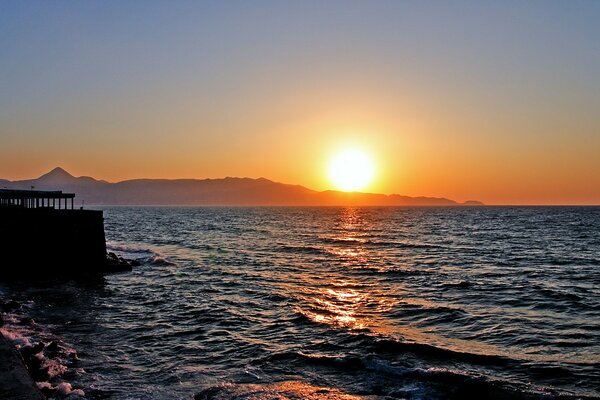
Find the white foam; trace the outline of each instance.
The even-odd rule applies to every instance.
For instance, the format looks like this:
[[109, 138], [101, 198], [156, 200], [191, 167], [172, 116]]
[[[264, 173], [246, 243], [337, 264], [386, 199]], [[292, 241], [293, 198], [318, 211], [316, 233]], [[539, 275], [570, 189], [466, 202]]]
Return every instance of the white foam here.
[[47, 370], [48, 376], [52, 379], [65, 373], [68, 369], [65, 365], [63, 365], [57, 360], [53, 360], [45, 358], [44, 357], [42, 361], [43, 363], [43, 367], [48, 369]]
[[136, 253], [155, 253], [151, 250], [146, 248], [122, 244], [119, 244], [107, 242], [106, 244], [107, 250], [113, 251], [115, 252]]
[[53, 390], [54, 388], [49, 382], [45, 381], [41, 382], [36, 382], [37, 387], [40, 389], [48, 389]]
[[70, 395], [75, 395], [83, 397], [85, 394], [83, 390], [79, 389], [73, 389], [70, 383], [63, 382], [59, 383], [56, 387], [58, 393], [65, 396]]
[[71, 396], [85, 397], [85, 392], [81, 389], [73, 389], [71, 384], [66, 382], [62, 382], [54, 386], [49, 382], [46, 381], [42, 382], [37, 382], [36, 384], [39, 389], [45, 389], [49, 390], [54, 391], [61, 397], [65, 397], [74, 398]]
[[32, 346], [30, 340], [19, 332], [15, 330], [11, 330], [7, 328], [3, 327], [4, 328], [0, 328], [0, 331], [4, 337], [8, 340], [13, 343], [17, 349], [28, 346]]

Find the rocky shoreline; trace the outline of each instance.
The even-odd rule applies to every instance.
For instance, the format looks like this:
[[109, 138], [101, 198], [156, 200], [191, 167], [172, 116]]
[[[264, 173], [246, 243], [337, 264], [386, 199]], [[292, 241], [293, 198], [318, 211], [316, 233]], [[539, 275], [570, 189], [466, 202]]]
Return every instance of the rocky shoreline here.
[[0, 398], [18, 400], [44, 400], [45, 397], [29, 374], [23, 360], [10, 342], [5, 338], [3, 334], [0, 334]]
[[[73, 389], [70, 383], [63, 380], [77, 368], [78, 360], [77, 352], [55, 338], [50, 340], [46, 335], [41, 335], [45, 339], [39, 339], [41, 333], [35, 321], [23, 312], [25, 307], [21, 304], [13, 300], [0, 299], [0, 306], [0, 378], [0, 398], [21, 399], [43, 399], [47, 398], [62, 399], [67, 398], [72, 399], [83, 398], [84, 392], [80, 389]], [[39, 338], [32, 344], [33, 337]]]
[[[64, 380], [79, 372], [79, 358], [75, 349], [70, 348], [58, 338], [50, 335], [38, 326], [34, 320], [27, 314], [27, 305], [10, 298], [4, 298], [0, 291], [0, 399], [12, 399], [16, 400], [25, 399], [83, 399], [85, 395], [84, 391], [73, 387]], [[114, 273], [131, 271], [133, 267], [141, 264], [136, 260], [129, 260], [110, 252], [106, 254], [106, 269], [103, 273]], [[33, 282], [45, 282], [47, 279], [33, 277]]]

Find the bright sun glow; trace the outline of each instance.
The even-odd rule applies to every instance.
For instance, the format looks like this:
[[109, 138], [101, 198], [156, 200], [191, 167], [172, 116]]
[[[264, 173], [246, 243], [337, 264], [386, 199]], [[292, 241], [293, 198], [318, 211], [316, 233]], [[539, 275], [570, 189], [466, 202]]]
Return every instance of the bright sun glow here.
[[330, 162], [329, 171], [329, 178], [337, 189], [344, 191], [355, 191], [363, 189], [371, 182], [374, 176], [375, 170], [374, 166], [369, 157], [364, 153], [355, 149], [349, 149], [335, 155]]

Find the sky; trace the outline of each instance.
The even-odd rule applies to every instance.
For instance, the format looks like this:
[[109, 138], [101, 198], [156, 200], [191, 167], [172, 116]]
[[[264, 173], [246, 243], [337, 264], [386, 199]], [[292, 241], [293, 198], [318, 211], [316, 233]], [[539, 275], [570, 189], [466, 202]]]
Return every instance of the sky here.
[[73, 174], [114, 181], [136, 178], [178, 178], [261, 177], [320, 190], [334, 189], [326, 171], [329, 161], [346, 148], [358, 149], [371, 157], [375, 170], [374, 179], [363, 191], [452, 198], [459, 201], [477, 199], [489, 204], [600, 204], [600, 2], [596, 1], [214, 1], [0, 1], [0, 178], [15, 180], [36, 177], [59, 165]]

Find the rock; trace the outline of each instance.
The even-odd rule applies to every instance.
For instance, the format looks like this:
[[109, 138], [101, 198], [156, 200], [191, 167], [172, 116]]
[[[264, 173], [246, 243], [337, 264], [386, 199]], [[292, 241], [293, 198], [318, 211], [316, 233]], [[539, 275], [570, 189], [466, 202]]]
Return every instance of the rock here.
[[44, 343], [40, 342], [33, 346], [29, 345], [25, 346], [23, 346], [19, 351], [22, 357], [26, 360], [41, 352], [44, 348], [45, 347]]
[[44, 349], [45, 345], [43, 344], [45, 343], [39, 342], [34, 346], [32, 348], [32, 354], [36, 354], [40, 352]]
[[77, 353], [78, 352], [73, 351], [69, 353], [68, 352], [67, 358], [73, 362], [79, 361], [79, 359]]
[[47, 369], [42, 367], [42, 360], [34, 355], [42, 350], [34, 349], [37, 345], [35, 347], [31, 346], [26, 346], [20, 349], [19, 352], [31, 377], [32, 377], [34, 381], [44, 381], [49, 378]]
[[59, 346], [57, 341], [53, 341], [48, 345], [47, 349], [51, 351], [57, 351]]
[[32, 351], [32, 349], [33, 347], [29, 345], [25, 346], [24, 346], [19, 349], [19, 352], [24, 359], [28, 358], [29, 357], [33, 354]]
[[108, 252], [106, 258], [106, 266], [104, 272], [110, 273], [115, 272], [128, 272], [132, 270], [132, 263], [129, 261], [122, 258], [111, 252]]
[[59, 346], [57, 341], [52, 341], [46, 348], [46, 355], [51, 358], [55, 358], [58, 354]]
[[57, 394], [57, 390], [56, 388], [51, 386], [52, 385], [44, 385], [39, 387], [41, 392], [47, 397], [49, 398], [53, 398]]

